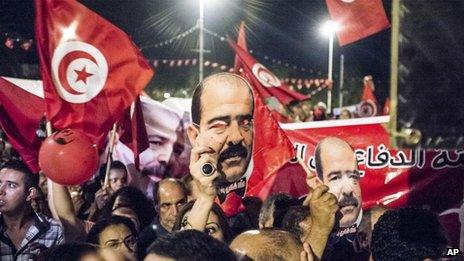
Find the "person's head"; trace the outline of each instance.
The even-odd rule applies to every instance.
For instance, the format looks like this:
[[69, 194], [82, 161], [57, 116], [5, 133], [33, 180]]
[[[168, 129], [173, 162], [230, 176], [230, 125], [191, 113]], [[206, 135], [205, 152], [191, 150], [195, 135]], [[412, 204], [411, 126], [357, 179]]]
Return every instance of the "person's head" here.
[[150, 146], [147, 150], [143, 151], [140, 155], [140, 166], [142, 170], [142, 173], [157, 181], [163, 178], [171, 175], [169, 168], [169, 162], [177, 163], [176, 160], [171, 160], [171, 157], [178, 158], [184, 150], [185, 145], [181, 118], [177, 112], [163, 104], [141, 95], [141, 104], [147, 133]]
[[87, 242], [89, 243], [98, 245], [103, 248], [108, 248], [112, 249], [125, 256], [131, 257], [135, 258], [137, 237], [137, 232], [134, 225], [132, 221], [127, 218], [119, 216], [112, 216], [106, 219], [102, 219], [96, 222], [89, 232], [87, 238]]
[[107, 218], [115, 214], [125, 216], [134, 221], [134, 225], [137, 226], [138, 223], [141, 231], [152, 222], [155, 215], [155, 211], [151, 203], [141, 191], [133, 187], [128, 186], [120, 189], [113, 194], [103, 208], [101, 216]]
[[39, 174], [33, 174], [22, 161], [12, 160], [3, 164], [0, 170], [0, 213], [5, 214], [18, 214], [31, 208], [31, 201], [37, 197], [37, 189], [39, 182]]
[[309, 117], [312, 113], [312, 108], [309, 104], [305, 103], [302, 103], [301, 106], [301, 108], [304, 112], [307, 117]]
[[63, 260], [70, 261], [102, 261], [102, 259], [99, 255], [97, 246], [88, 243], [78, 242], [73, 242], [69, 243], [65, 243], [60, 245], [57, 245], [47, 250], [37, 258], [37, 261], [59, 261]]
[[413, 260], [438, 259], [446, 249], [447, 241], [441, 229], [437, 216], [429, 211], [417, 208], [402, 208], [400, 209], [389, 210], [381, 216], [375, 225], [372, 234], [371, 252], [374, 260]]
[[155, 204], [156, 209], [159, 215], [159, 219], [160, 223], [166, 230], [171, 231], [178, 215], [179, 210], [182, 205], [187, 202], [187, 198], [184, 185], [181, 181], [173, 178], [168, 178], [162, 180], [155, 184], [153, 189], [153, 193]]
[[348, 119], [352, 118], [352, 113], [347, 109], [343, 109], [340, 113], [340, 114], [339, 118], [342, 119]]
[[274, 229], [264, 229], [260, 230], [253, 230], [247, 231], [237, 236], [230, 245], [231, 249], [237, 252], [245, 255], [253, 260], [259, 261], [272, 260], [300, 260], [300, 254], [303, 249], [302, 244], [298, 238], [286, 231]]
[[339, 224], [340, 227], [349, 227], [355, 223], [361, 210], [362, 204], [360, 181], [360, 175], [358, 170], [357, 161], [353, 148], [346, 141], [333, 137], [323, 139], [319, 142], [316, 148], [315, 153], [316, 171], [319, 178], [329, 187], [329, 191], [337, 197], [340, 209], [341, 217]]
[[[231, 242], [232, 236], [232, 232], [229, 225], [226, 217], [224, 213], [218, 204], [213, 203], [213, 205], [206, 223], [205, 230], [204, 232], [220, 241], [227, 243]], [[187, 219], [194, 204], [194, 201], [186, 203], [180, 210], [176, 222], [174, 226], [173, 231], [179, 230], [187, 227], [188, 223]]]
[[294, 116], [298, 116], [299, 120], [304, 121], [306, 121], [305, 120], [307, 116], [305, 112], [302, 107], [298, 101], [292, 101], [291, 103], [290, 101], [289, 107]]
[[289, 208], [282, 221], [282, 229], [283, 229], [293, 234], [299, 238], [303, 241], [306, 238], [307, 234], [310, 230], [306, 222], [302, 222], [310, 215], [309, 207], [300, 205], [296, 205], [298, 206], [293, 206]]
[[193, 176], [189, 174], [187, 175], [186, 175], [181, 179], [184, 185], [187, 196], [187, 200], [189, 201], [194, 200], [197, 198], [198, 194], [198, 189], [194, 182], [193, 181]]
[[207, 146], [213, 149], [218, 155], [218, 164], [217, 168], [222, 178], [230, 182], [238, 181], [245, 173], [251, 158], [253, 137], [253, 109], [254, 105], [252, 92], [248, 82], [243, 78], [237, 75], [230, 73], [220, 73], [208, 77], [203, 81], [199, 85], [194, 91], [192, 99], [192, 124], [188, 129], [188, 136], [193, 147], [198, 146]]
[[[126, 166], [120, 161], [113, 161], [111, 163], [108, 178], [109, 185], [111, 189], [111, 191], [115, 192], [116, 191], [123, 187], [126, 187], [128, 184], [128, 176]], [[105, 179], [106, 167], [108, 166], [105, 164], [103, 164], [100, 169], [100, 171], [98, 180], [99, 180], [101, 185], [103, 186]]]
[[287, 194], [283, 193], [280, 193], [273, 195], [265, 200], [261, 208], [259, 215], [259, 228], [268, 228], [275, 227], [280, 228], [282, 224], [282, 220], [285, 214], [290, 207], [299, 204], [298, 199], [295, 198]]
[[221, 242], [206, 234], [195, 230], [190, 229], [188, 230], [176, 231], [176, 232], [168, 234], [156, 240], [147, 250], [148, 254], [144, 260], [147, 261], [174, 261], [172, 260], [181, 261], [215, 261], [213, 260], [235, 261], [236, 259], [234, 254], [225, 243]]

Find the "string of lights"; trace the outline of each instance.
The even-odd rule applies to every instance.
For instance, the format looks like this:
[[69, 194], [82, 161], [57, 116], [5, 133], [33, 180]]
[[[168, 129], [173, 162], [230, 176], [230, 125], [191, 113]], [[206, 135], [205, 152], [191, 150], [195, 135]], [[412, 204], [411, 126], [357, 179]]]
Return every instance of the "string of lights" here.
[[153, 48], [157, 48], [166, 46], [171, 44], [186, 37], [194, 32], [198, 29], [198, 28], [197, 24], [189, 29], [171, 38], [161, 42], [154, 44], [147, 45], [140, 48], [140, 49]]
[[4, 44], [8, 49], [14, 49], [19, 47], [23, 50], [25, 51], [29, 51], [33, 44], [33, 40], [23, 37], [17, 33], [3, 33], [5, 41]]
[[[291, 87], [300, 90], [304, 87], [307, 88], [316, 88], [321, 90], [327, 87], [332, 85], [328, 79], [322, 78], [292, 78], [288, 77], [280, 79], [280, 80]], [[163, 66], [172, 67], [170, 68], [179, 67], [196, 66], [198, 63], [198, 59], [194, 58], [195, 59], [155, 59], [151, 61], [154, 67], [157, 68]], [[212, 61], [207, 60], [203, 63], [205, 67], [218, 68], [222, 71], [226, 71], [233, 72], [233, 67], [231, 66]]]

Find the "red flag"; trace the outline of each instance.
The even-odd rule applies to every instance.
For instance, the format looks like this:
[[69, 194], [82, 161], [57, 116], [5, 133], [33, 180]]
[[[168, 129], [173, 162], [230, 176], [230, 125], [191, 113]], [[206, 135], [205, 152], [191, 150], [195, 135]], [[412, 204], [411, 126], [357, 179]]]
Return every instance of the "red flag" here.
[[358, 109], [358, 116], [361, 117], [367, 117], [376, 116], [378, 112], [378, 105], [377, 100], [373, 92], [374, 86], [372, 76], [365, 76], [364, 79], [364, 85], [363, 94], [361, 100], [362, 100]]
[[376, 104], [377, 104], [377, 100], [374, 94], [374, 85], [373, 81], [372, 76], [365, 76], [364, 79], [364, 86], [362, 98], [362, 101], [370, 101]]
[[120, 141], [127, 145], [133, 151], [134, 155], [134, 162], [137, 169], [139, 169], [139, 154], [145, 150], [148, 149], [149, 145], [148, 137], [145, 125], [140, 99], [141, 98], [137, 97], [133, 104], [126, 110], [120, 122], [122, 132], [120, 137]]
[[13, 147], [20, 155], [32, 172], [37, 173], [40, 169], [38, 165], [38, 153], [41, 142], [37, 136], [36, 131], [39, 127], [40, 122], [45, 113], [45, 104], [43, 98], [43, 90], [40, 81], [25, 80], [0, 77], [0, 125]]
[[340, 46], [346, 45], [367, 37], [390, 27], [390, 24], [387, 17], [381, 0], [326, 0], [327, 6], [332, 20], [334, 20], [341, 27], [337, 32]]
[[[289, 140], [276, 121], [267, 107], [264, 103], [264, 99], [271, 95], [264, 90], [282, 88], [282, 85], [278, 79], [262, 65], [256, 62], [250, 55], [230, 41], [229, 42], [242, 62], [243, 66], [241, 75], [247, 79], [252, 87], [254, 96], [254, 129], [253, 152], [252, 158], [253, 162], [253, 171], [251, 176], [248, 181], [247, 195], [255, 195], [263, 197], [267, 196], [265, 187], [272, 187], [273, 183], [273, 177], [279, 169], [295, 156], [293, 145]], [[268, 88], [264, 86], [273, 86]]]
[[254, 87], [254, 91], [265, 101], [267, 98], [274, 97], [282, 104], [286, 105], [295, 100], [301, 101], [310, 98], [306, 96], [297, 92], [291, 90], [283, 83], [270, 71], [264, 66], [258, 62], [246, 51], [229, 40], [229, 43], [234, 50], [235, 51], [237, 60], [241, 62], [243, 70], [247, 69], [254, 80], [255, 79], [257, 84]]
[[74, 128], [87, 133], [91, 139], [103, 149], [105, 139], [114, 122], [119, 120], [124, 110], [130, 105], [153, 76], [153, 72], [146, 61], [125, 33], [95, 13], [76, 1], [64, 1], [36, 0], [36, 38], [40, 62], [41, 73], [44, 84], [45, 99], [47, 107], [47, 117], [55, 129]]
[[[243, 20], [240, 25], [239, 32], [238, 31], [237, 45], [247, 52], [248, 52], [247, 44], [246, 42], [245, 27], [245, 23]], [[234, 71], [235, 73], [239, 73], [240, 68], [242, 68], [243, 67], [241, 61], [241, 60], [236, 54], [234, 62]]]

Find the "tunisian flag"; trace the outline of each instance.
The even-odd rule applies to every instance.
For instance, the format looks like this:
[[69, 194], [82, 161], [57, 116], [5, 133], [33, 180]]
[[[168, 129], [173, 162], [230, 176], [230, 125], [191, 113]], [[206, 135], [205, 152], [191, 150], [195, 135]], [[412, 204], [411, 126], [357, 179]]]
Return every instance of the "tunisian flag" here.
[[9, 141], [33, 173], [38, 173], [40, 169], [38, 165], [38, 154], [41, 143], [40, 139], [36, 136], [36, 131], [39, 127], [40, 122], [45, 113], [45, 104], [43, 98], [42, 82], [38, 81], [18, 79], [4, 77], [0, 77], [0, 127], [5, 133]]
[[282, 104], [286, 105], [295, 100], [301, 101], [309, 98], [309, 97], [299, 93], [291, 90], [283, 83], [270, 71], [263, 65], [258, 62], [246, 51], [239, 46], [238, 46], [230, 40], [228, 40], [229, 43], [234, 50], [236, 54], [236, 64], [238, 63], [242, 65], [243, 70], [247, 69], [252, 77], [256, 79], [258, 84], [254, 86], [256, 94], [257, 92], [264, 102], [267, 98], [274, 97]]
[[[255, 61], [250, 55], [230, 41], [229, 41], [238, 56], [242, 61], [243, 66], [241, 75], [248, 80], [253, 89], [254, 99], [254, 135], [252, 159], [254, 164], [252, 174], [247, 183], [247, 195], [259, 196], [265, 198], [268, 194], [272, 186], [277, 171], [291, 159], [296, 155], [292, 144], [278, 124], [267, 107], [264, 103], [265, 96], [263, 96], [263, 90], [282, 88], [279, 80], [263, 66]], [[265, 86], [273, 86], [269, 88]]]
[[153, 76], [153, 72], [144, 58], [125, 33], [95, 13], [76, 1], [64, 1], [36, 0], [36, 36], [42, 77], [47, 108], [47, 117], [55, 129], [73, 128], [84, 131], [102, 150], [107, 133], [115, 122], [119, 120], [125, 108], [129, 106]]
[[331, 18], [340, 25], [340, 30], [337, 31], [340, 46], [346, 45], [367, 37], [390, 27], [390, 24], [387, 17], [381, 0], [326, 0], [326, 2]]

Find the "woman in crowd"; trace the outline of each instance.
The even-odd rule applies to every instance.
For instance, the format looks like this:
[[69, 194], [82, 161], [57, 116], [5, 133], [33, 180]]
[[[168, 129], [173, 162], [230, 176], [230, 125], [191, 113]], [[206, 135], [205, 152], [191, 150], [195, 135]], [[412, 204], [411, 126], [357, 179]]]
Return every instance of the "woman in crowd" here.
[[136, 258], [137, 232], [133, 222], [126, 217], [116, 216], [112, 216], [107, 219], [100, 219], [91, 229], [87, 237], [87, 242], [89, 243], [98, 245], [102, 248], [109, 248], [115, 251], [119, 254], [131, 260], [135, 260]]
[[[233, 237], [232, 231], [227, 220], [224, 213], [218, 204], [214, 203], [213, 204], [210, 211], [205, 225], [204, 232], [218, 240], [226, 243], [230, 243]], [[173, 227], [173, 231], [181, 230], [185, 229], [192, 228], [189, 223], [188, 218], [195, 203], [195, 201], [192, 201], [185, 204], [179, 211], [176, 222]]]

